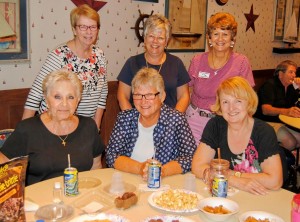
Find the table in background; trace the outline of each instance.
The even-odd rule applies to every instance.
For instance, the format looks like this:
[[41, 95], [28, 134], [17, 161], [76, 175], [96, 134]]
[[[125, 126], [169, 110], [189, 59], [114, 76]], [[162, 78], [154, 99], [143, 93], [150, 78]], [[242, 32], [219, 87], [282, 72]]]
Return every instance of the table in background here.
[[[290, 221], [291, 203], [294, 193], [288, 191], [283, 189], [276, 191], [270, 191], [266, 196], [258, 196], [246, 192], [240, 191], [228, 198], [238, 202], [241, 211], [226, 222], [237, 222], [239, 215], [247, 211], [265, 211], [277, 215], [287, 222]], [[139, 201], [136, 205], [126, 210], [120, 210], [113, 207], [104, 212], [106, 213], [117, 214], [127, 218], [133, 222], [138, 222], [148, 217], [165, 214], [172, 214], [167, 212], [156, 209], [150, 206], [147, 199], [152, 192], [141, 192], [139, 195]], [[54, 182], [59, 181], [63, 184], [63, 177], [58, 177], [56, 178], [40, 182], [25, 188], [25, 199], [29, 199], [41, 206], [53, 203], [52, 202], [52, 194]], [[118, 171], [117, 170], [110, 168], [96, 170], [83, 172], [79, 172], [79, 177], [91, 177], [100, 179], [102, 183], [94, 189], [103, 191], [103, 188], [110, 183], [113, 173]], [[162, 179], [162, 184], [169, 184], [171, 188], [183, 188], [184, 180], [184, 175], [174, 175]], [[138, 189], [139, 184], [143, 183], [141, 176], [125, 173], [122, 172], [124, 182], [135, 185]], [[202, 212], [198, 211], [193, 213], [185, 213], [181, 215], [199, 222], [209, 222], [209, 221]], [[210, 196], [205, 188], [204, 184], [201, 180], [197, 179], [197, 192], [204, 197], [208, 197]], [[91, 190], [83, 189], [77, 197], [64, 197], [64, 203], [70, 205], [77, 199], [81, 197]], [[26, 216], [27, 222], [31, 222], [36, 221], [33, 212], [26, 212]], [[82, 212], [78, 209], [74, 208], [74, 215], [69, 220], [77, 216]]]
[[300, 130], [300, 118], [297, 118], [284, 115], [280, 114], [279, 117], [280, 120], [287, 125], [296, 129]]

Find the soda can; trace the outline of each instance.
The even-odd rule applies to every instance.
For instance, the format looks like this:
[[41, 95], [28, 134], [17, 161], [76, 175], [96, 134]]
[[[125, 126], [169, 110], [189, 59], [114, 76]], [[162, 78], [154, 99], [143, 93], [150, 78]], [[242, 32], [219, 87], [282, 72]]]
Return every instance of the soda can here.
[[160, 188], [161, 180], [161, 164], [155, 161], [154, 161], [150, 163], [149, 162], [148, 169], [148, 187], [151, 188]]
[[228, 186], [228, 182], [227, 178], [222, 175], [216, 175], [213, 180], [212, 183], [212, 196], [217, 197], [222, 197], [226, 198], [227, 196]]
[[78, 172], [76, 168], [70, 167], [71, 168], [66, 168], [64, 171], [64, 194], [67, 196], [74, 196], [78, 195]]

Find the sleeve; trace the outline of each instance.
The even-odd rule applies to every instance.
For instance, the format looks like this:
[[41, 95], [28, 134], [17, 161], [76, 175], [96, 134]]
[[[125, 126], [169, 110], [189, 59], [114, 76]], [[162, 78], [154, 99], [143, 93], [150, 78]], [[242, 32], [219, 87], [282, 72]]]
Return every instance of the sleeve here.
[[16, 127], [14, 131], [7, 139], [3, 145], [0, 151], [1, 152], [9, 159], [21, 156], [23, 156], [27, 155], [27, 153], [25, 147], [27, 143], [26, 136], [25, 138], [23, 131], [22, 120]]
[[132, 57], [130, 58], [126, 61], [119, 74], [117, 78], [120, 81], [130, 86], [131, 86], [131, 82], [134, 76], [134, 74], [131, 67], [130, 62], [131, 64]]
[[48, 56], [40, 71], [35, 80], [31, 88], [26, 101], [25, 106], [26, 109], [34, 110], [38, 110], [41, 102], [43, 98], [42, 83], [44, 79], [48, 74], [54, 70], [60, 69], [61, 67], [61, 63], [60, 58], [53, 50]]
[[217, 122], [217, 118], [219, 117], [214, 117], [210, 119], [206, 125], [203, 131], [203, 133], [200, 141], [204, 143], [214, 149], [218, 147], [219, 147], [219, 143], [217, 139], [218, 138], [222, 137], [221, 136], [218, 129]]
[[258, 120], [258, 127], [252, 131], [254, 132], [253, 141], [255, 144], [259, 153], [259, 161], [261, 164], [264, 160], [273, 155], [279, 154], [279, 147], [276, 135], [274, 130], [271, 126], [264, 122], [256, 119], [257, 122]]
[[106, 158], [106, 162], [108, 167], [114, 167], [115, 160], [116, 160], [121, 153], [125, 153], [121, 151], [125, 149], [126, 140], [125, 135], [126, 137], [126, 128], [124, 125], [125, 117], [123, 113], [124, 112], [122, 112], [118, 114], [117, 119], [111, 134], [107, 148]]
[[266, 104], [273, 105], [274, 103], [275, 97], [274, 90], [274, 86], [271, 82], [267, 81], [260, 89], [259, 92], [259, 96], [260, 104]]
[[195, 55], [191, 61], [188, 71], [188, 73], [190, 77], [191, 81], [190, 80], [189, 85], [191, 88], [194, 84], [195, 76], [196, 76], [197, 64], [197, 58]]
[[177, 87], [179, 87], [190, 82], [191, 79], [181, 59], [177, 58], [178, 60], [178, 76], [179, 74], [178, 78]]
[[241, 76], [248, 80], [248, 81], [253, 88], [255, 85], [252, 69], [249, 61], [247, 57], [245, 56], [243, 56], [243, 60], [242, 60], [240, 72]]
[[177, 130], [179, 149], [179, 155], [177, 159], [176, 159], [181, 166], [183, 173], [189, 172], [191, 169], [191, 164], [194, 153], [197, 147], [196, 143], [191, 130], [187, 121], [185, 117], [181, 116], [180, 120], [177, 122], [181, 123], [177, 125]]

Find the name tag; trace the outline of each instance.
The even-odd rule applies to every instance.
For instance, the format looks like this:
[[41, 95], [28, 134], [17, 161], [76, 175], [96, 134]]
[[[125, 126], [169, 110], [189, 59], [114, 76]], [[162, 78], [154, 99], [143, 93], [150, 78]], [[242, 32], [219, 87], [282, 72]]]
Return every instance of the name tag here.
[[198, 77], [203, 78], [209, 78], [210, 74], [211, 73], [206, 72], [202, 72], [200, 71], [198, 75]]

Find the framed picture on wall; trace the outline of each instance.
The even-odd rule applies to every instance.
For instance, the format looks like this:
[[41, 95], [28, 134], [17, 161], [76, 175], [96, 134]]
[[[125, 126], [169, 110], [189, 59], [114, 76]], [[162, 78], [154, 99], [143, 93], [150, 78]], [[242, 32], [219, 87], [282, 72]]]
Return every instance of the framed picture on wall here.
[[206, 27], [207, 5], [207, 0], [166, 0], [165, 5], [165, 15], [170, 21], [172, 25], [172, 35], [167, 48], [167, 51], [180, 52], [195, 51], [205, 51], [205, 39]]
[[137, 1], [150, 2], [157, 3], [160, 1], [158, 0], [134, 0]]
[[29, 44], [28, 21], [28, 0], [0, 0], [0, 58], [0, 62], [29, 61]]

